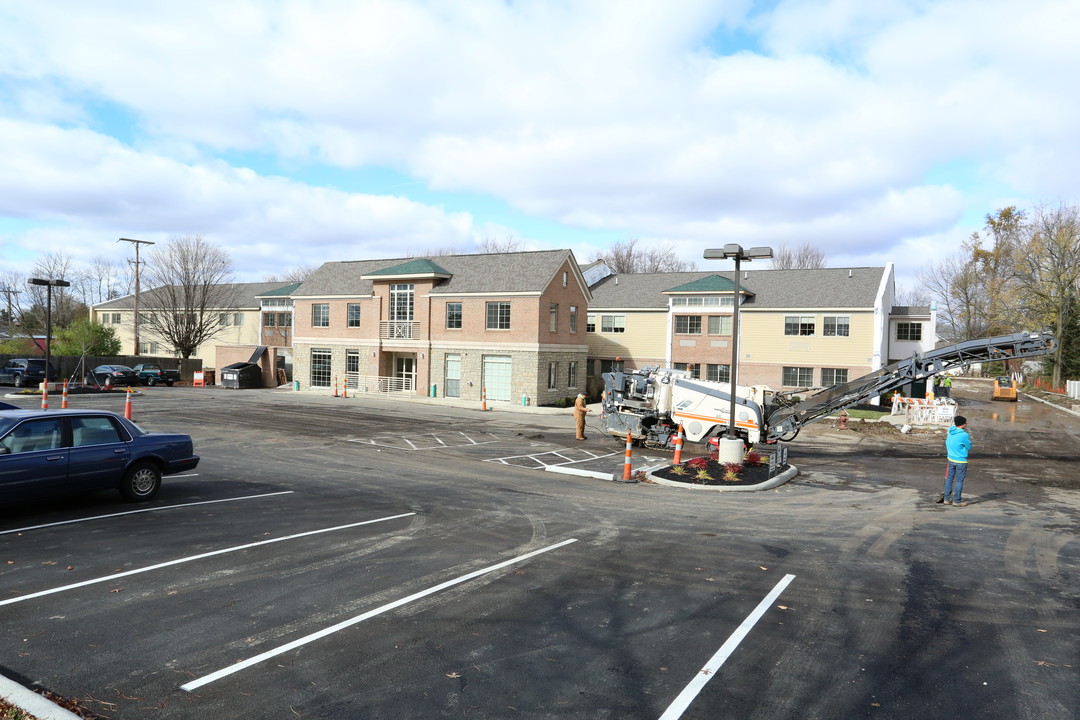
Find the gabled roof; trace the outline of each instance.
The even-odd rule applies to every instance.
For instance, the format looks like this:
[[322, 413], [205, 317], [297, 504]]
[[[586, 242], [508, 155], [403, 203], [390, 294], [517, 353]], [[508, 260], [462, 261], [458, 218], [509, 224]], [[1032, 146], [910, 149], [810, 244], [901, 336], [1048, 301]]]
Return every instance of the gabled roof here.
[[734, 292], [734, 284], [733, 280], [719, 275], [713, 274], [669, 289], [663, 292], [670, 293], [681, 293], [730, 292]]
[[[886, 267], [857, 267], [853, 268], [825, 268], [794, 270], [741, 270], [740, 288], [754, 299], [744, 305], [744, 309], [797, 308], [874, 308], [880, 285], [886, 271]], [[712, 273], [700, 272], [686, 272], [614, 275], [603, 279], [591, 287], [593, 299], [589, 311], [604, 308], [660, 310], [667, 308], [668, 297], [662, 293], [677, 288], [683, 293], [683, 287], [716, 276], [734, 284], [734, 271]]]
[[[293, 293], [293, 297], [364, 296], [372, 294], [374, 281], [399, 275], [403, 267], [421, 268], [423, 263], [427, 263], [441, 271], [446, 277], [432, 289], [432, 294], [539, 293], [548, 287], [563, 264], [574, 257], [569, 249], [507, 253], [471, 254], [437, 256], [437, 261], [423, 258], [405, 258], [328, 262], [323, 264]], [[588, 289], [582, 281], [582, 289], [588, 295]]]
[[452, 275], [431, 260], [424, 258], [417, 258], [401, 264], [369, 272], [364, 278], [373, 277], [377, 278], [386, 277], [433, 277], [450, 278]]
[[296, 282], [269, 291], [257, 294], [257, 297], [279, 297], [291, 295], [301, 284], [300, 282]]
[[[290, 284], [278, 282], [263, 282], [261, 283], [234, 283], [224, 284], [218, 296], [223, 297], [235, 297], [233, 304], [229, 305], [228, 309], [238, 310], [245, 309], [259, 310], [260, 306], [259, 297], [267, 294], [271, 291], [287, 288]], [[98, 310], [119, 310], [134, 309], [134, 295], [129, 295], [93, 305], [92, 308]], [[160, 306], [161, 288], [140, 291], [139, 298], [140, 310], [150, 311]]]

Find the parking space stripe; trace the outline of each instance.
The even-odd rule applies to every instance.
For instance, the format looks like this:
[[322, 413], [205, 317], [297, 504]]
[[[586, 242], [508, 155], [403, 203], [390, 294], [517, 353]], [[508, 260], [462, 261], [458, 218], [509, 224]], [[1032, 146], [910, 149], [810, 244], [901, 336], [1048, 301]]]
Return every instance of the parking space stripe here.
[[416, 515], [415, 511], [403, 514], [300, 533], [283, 537], [236, 546], [169, 561], [142, 568], [116, 573], [106, 576], [0, 601], [0, 607], [44, 596], [95, 584], [114, 581], [121, 578], [224, 554], [280, 542], [397, 519]]
[[122, 512], [63, 521], [0, 531], [0, 535], [25, 532], [27, 531], [95, 520], [117, 517], [126, 515], [189, 507], [201, 505], [261, 498], [293, 493], [295, 491], [280, 491], [270, 493], [221, 499], [146, 508]]
[[384, 613], [441, 591], [538, 555], [558, 549], [578, 541], [573, 538], [516, 557], [453, 579], [379, 607], [288, 643], [222, 669], [182, 685], [180, 689], [188, 692], [257, 664], [263, 661], [297, 648]]
[[679, 695], [659, 719], [662, 720], [678, 720], [707, 683], [730, 656], [741, 642], [770, 606], [790, 583], [795, 579], [795, 575], [788, 574], [777, 583], [772, 590], [747, 617]]

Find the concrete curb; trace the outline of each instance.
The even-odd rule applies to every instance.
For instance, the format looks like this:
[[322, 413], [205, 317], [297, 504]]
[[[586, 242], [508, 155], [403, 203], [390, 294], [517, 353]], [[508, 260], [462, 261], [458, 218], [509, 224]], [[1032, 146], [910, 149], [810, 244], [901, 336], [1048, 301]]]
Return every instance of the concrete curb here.
[[685, 489], [724, 492], [744, 492], [768, 490], [775, 488], [787, 482], [798, 474], [797, 466], [789, 465], [788, 469], [764, 482], [755, 485], [733, 486], [720, 486], [698, 485], [673, 481], [658, 477], [651, 472], [647, 474], [648, 479], [657, 484]]
[[545, 466], [544, 470], [550, 472], [561, 474], [580, 476], [610, 481], [615, 479], [613, 474], [567, 467], [563, 466], [552, 465], [550, 466]]
[[0, 697], [40, 720], [82, 720], [79, 716], [63, 708], [37, 693], [0, 674]]
[[1024, 393], [1024, 397], [1039, 402], [1043, 404], [1057, 409], [1075, 416], [1080, 417], [1080, 412], [1075, 411], [1047, 401], [1030, 394]]

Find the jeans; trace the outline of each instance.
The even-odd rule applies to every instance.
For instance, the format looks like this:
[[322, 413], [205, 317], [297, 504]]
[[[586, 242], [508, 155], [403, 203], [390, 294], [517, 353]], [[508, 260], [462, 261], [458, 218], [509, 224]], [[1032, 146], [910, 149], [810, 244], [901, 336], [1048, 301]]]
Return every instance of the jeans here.
[[956, 463], [949, 460], [948, 464], [943, 493], [945, 501], [950, 501], [957, 502], [961, 501], [961, 494], [968, 467], [968, 463]]

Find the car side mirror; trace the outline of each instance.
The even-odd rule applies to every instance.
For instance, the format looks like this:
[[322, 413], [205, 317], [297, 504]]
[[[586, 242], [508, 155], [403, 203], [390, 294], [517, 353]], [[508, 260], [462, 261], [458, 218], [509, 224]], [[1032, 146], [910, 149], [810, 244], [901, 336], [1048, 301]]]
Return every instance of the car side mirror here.
[[11, 453], [11, 451], [8, 447], [0, 445], [0, 455], [6, 455]]

